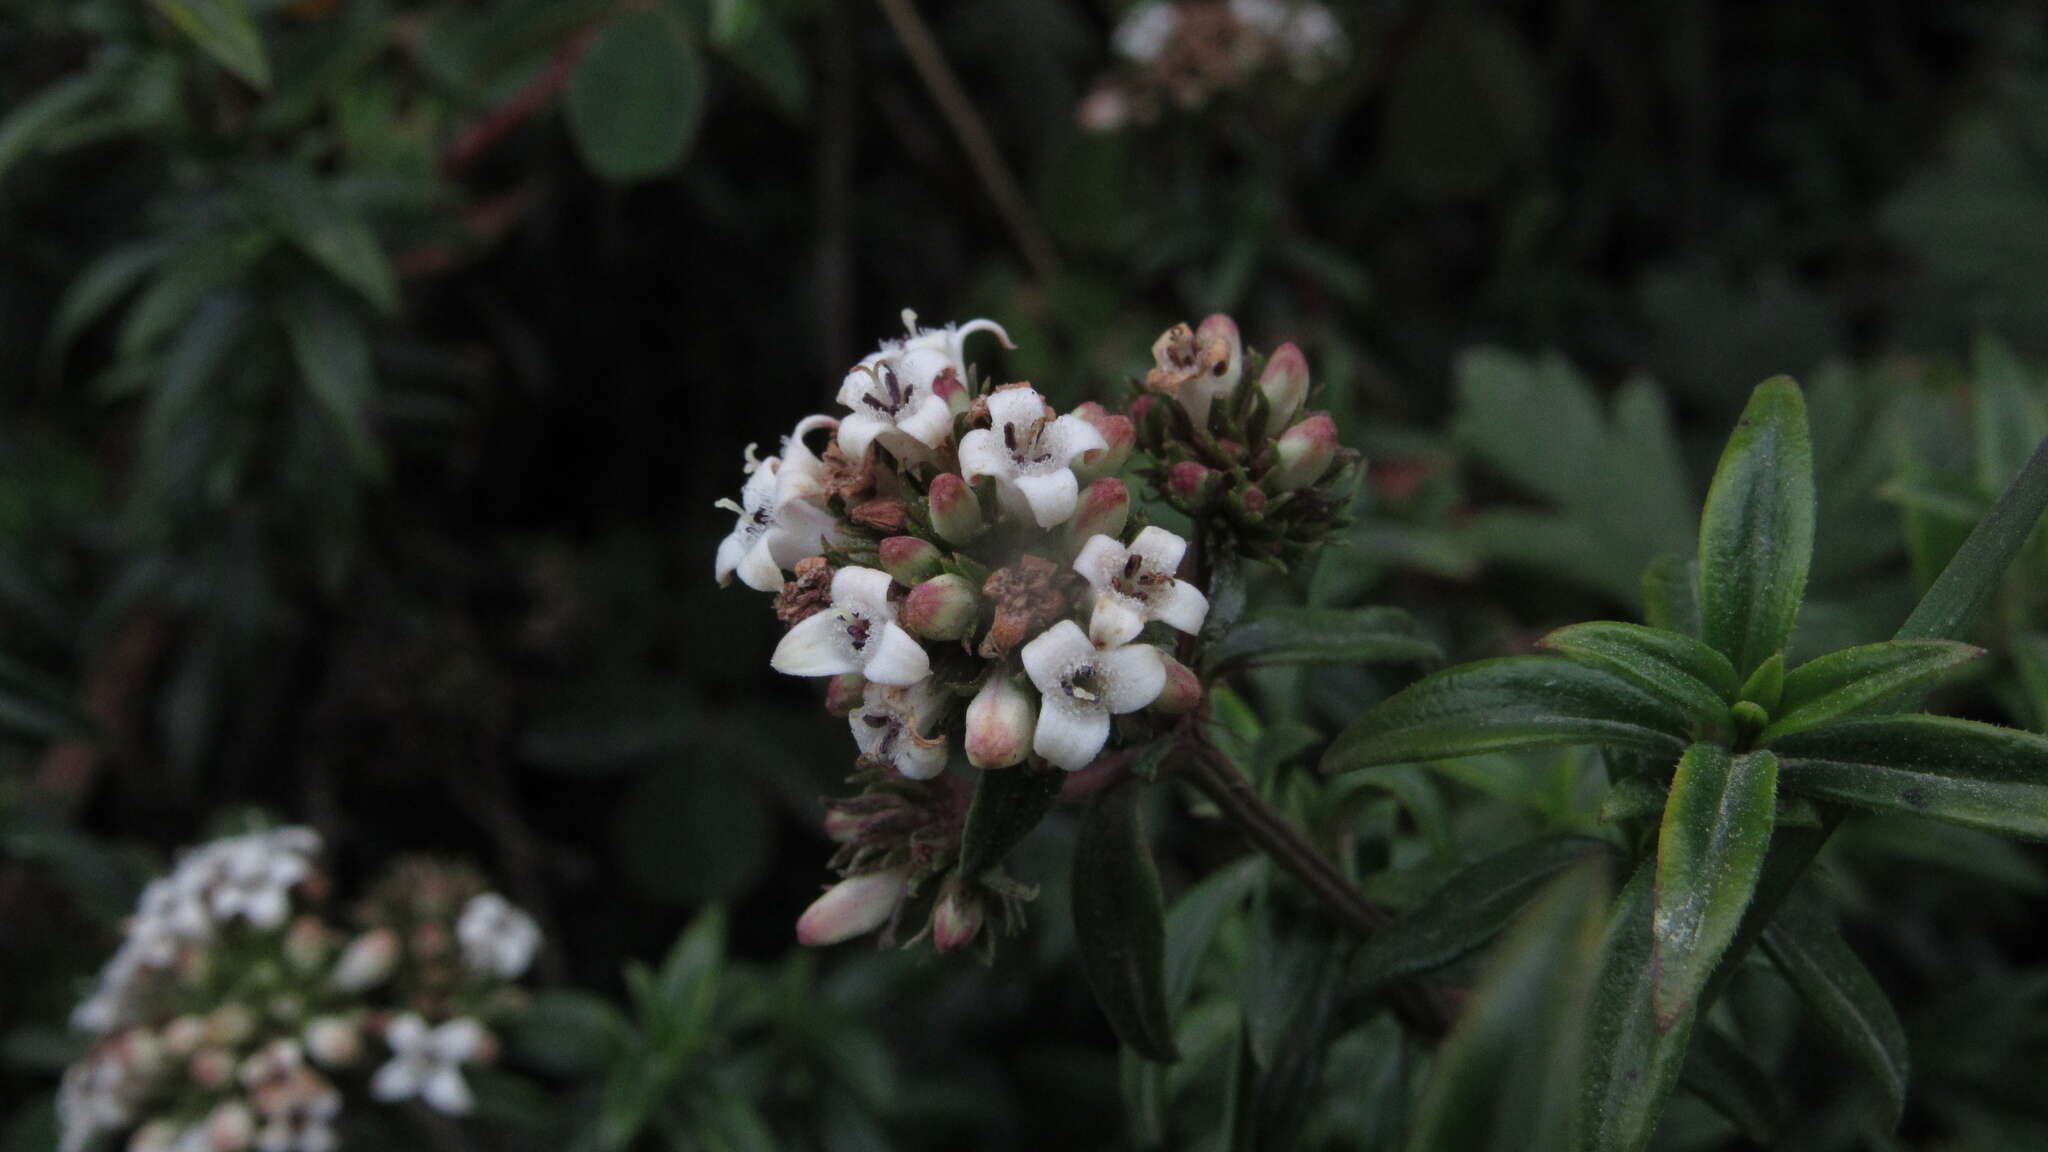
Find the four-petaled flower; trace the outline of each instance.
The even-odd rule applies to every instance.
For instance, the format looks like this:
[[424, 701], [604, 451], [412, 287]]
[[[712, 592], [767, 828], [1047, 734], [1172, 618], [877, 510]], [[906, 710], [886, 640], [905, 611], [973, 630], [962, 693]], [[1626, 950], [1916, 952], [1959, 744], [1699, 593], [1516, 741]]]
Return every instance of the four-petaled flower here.
[[969, 483], [993, 476], [1005, 510], [1016, 516], [1027, 516], [1043, 529], [1065, 523], [1074, 513], [1078, 498], [1078, 483], [1070, 464], [1083, 453], [1108, 447], [1101, 433], [1081, 417], [1071, 414], [1054, 417], [1037, 391], [1025, 385], [999, 389], [986, 398], [992, 427], [967, 432], [958, 448], [962, 474]]
[[488, 1034], [475, 1019], [459, 1018], [431, 1027], [417, 1014], [407, 1013], [394, 1018], [386, 1028], [385, 1039], [392, 1052], [392, 1059], [377, 1070], [370, 1087], [373, 1097], [382, 1102], [395, 1102], [417, 1097], [430, 1107], [447, 1115], [464, 1115], [473, 1107], [473, 1096], [461, 1072], [461, 1064], [477, 1060], [488, 1050]]
[[517, 979], [530, 965], [541, 941], [540, 928], [529, 915], [496, 893], [486, 892], [473, 897], [465, 906], [457, 922], [456, 931], [465, 962], [472, 971], [502, 979]]
[[836, 399], [852, 411], [839, 425], [838, 442], [842, 452], [855, 459], [863, 458], [872, 444], [878, 443], [902, 459], [920, 458], [951, 440], [954, 413], [943, 388], [964, 389], [968, 380], [963, 348], [968, 337], [978, 332], [992, 331], [1004, 347], [1013, 347], [1003, 327], [987, 318], [936, 329], [917, 329], [915, 314], [906, 309], [903, 315], [908, 337], [885, 342], [847, 373]]
[[920, 734], [929, 729], [941, 711], [946, 700], [929, 678], [909, 687], [894, 687], [877, 684], [866, 685], [862, 704], [849, 715], [849, 724], [862, 756], [887, 761], [902, 777], [925, 781], [944, 771], [948, 752], [945, 736], [926, 737]]
[[835, 426], [832, 417], [812, 416], [799, 423], [794, 433], [784, 439], [784, 455], [755, 460], [753, 444], [746, 451], [746, 480], [739, 503], [724, 498], [714, 506], [737, 514], [736, 526], [718, 549], [714, 570], [719, 585], [728, 585], [735, 574], [750, 588], [768, 593], [781, 590], [784, 572], [802, 559], [818, 553], [824, 544], [838, 537], [835, 517], [823, 506], [822, 464], [802, 440], [814, 428]]
[[930, 672], [929, 658], [922, 646], [896, 623], [896, 606], [888, 597], [894, 581], [887, 573], [875, 569], [845, 567], [833, 574], [831, 606], [800, 621], [783, 637], [770, 659], [774, 670], [797, 676], [834, 676], [857, 671], [872, 684], [908, 686], [924, 679]]
[[1158, 620], [1180, 632], [1193, 634], [1200, 628], [1208, 609], [1208, 598], [1192, 584], [1174, 577], [1187, 546], [1185, 539], [1155, 525], [1142, 530], [1128, 547], [1105, 535], [1091, 537], [1072, 565], [1097, 591], [1089, 626], [1089, 636], [1097, 645], [1118, 646], [1136, 638], [1147, 620]]
[[1084, 768], [1097, 756], [1111, 731], [1110, 715], [1133, 712], [1153, 702], [1165, 686], [1166, 672], [1158, 649], [1143, 645], [1097, 648], [1077, 624], [1063, 619], [1023, 647], [1021, 655], [1025, 670], [1040, 692], [1042, 701], [1033, 739], [1035, 753], [1068, 772]]

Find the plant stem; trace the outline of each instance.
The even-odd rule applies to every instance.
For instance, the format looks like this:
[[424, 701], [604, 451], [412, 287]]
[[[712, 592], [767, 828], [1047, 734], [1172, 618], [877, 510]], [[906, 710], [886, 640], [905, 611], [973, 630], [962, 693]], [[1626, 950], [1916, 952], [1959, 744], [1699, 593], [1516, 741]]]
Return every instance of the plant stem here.
[[[1193, 738], [1182, 742], [1186, 755], [1176, 758], [1185, 779], [1205, 795], [1267, 856], [1301, 882], [1343, 925], [1360, 938], [1368, 937], [1388, 923], [1391, 915], [1365, 899], [1349, 881], [1239, 774], [1216, 750]], [[1449, 1029], [1450, 1009], [1431, 989], [1419, 984], [1405, 983], [1391, 989], [1390, 1002], [1397, 1015], [1410, 1029], [1432, 1036], [1441, 1036]]]

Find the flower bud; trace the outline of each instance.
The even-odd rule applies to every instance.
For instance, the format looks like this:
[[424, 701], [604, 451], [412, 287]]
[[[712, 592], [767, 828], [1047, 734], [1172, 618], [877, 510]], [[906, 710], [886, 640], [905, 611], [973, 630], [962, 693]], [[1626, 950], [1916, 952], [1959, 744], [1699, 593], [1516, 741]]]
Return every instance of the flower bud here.
[[957, 416], [967, 412], [972, 405], [972, 397], [956, 372], [948, 371], [943, 373], [934, 380], [931, 387], [934, 394], [946, 402], [949, 410], [953, 415]]
[[399, 950], [399, 941], [395, 933], [386, 927], [361, 934], [347, 945], [329, 978], [335, 988], [345, 992], [361, 991], [376, 985], [388, 977], [395, 966]]
[[979, 616], [980, 602], [972, 582], [957, 574], [942, 574], [917, 585], [905, 599], [899, 610], [898, 621], [912, 635], [931, 640], [958, 640], [972, 632]]
[[1214, 496], [1221, 483], [1221, 474], [1195, 461], [1185, 461], [1171, 467], [1168, 476], [1168, 491], [1178, 502], [1186, 506], [1197, 507], [1204, 505]]
[[200, 1050], [193, 1055], [187, 1066], [188, 1077], [196, 1084], [205, 1089], [216, 1089], [226, 1086], [233, 1078], [235, 1070], [235, 1058], [228, 1049], [220, 1047], [208, 1047]]
[[852, 508], [848, 514], [850, 520], [858, 526], [876, 531], [901, 532], [908, 524], [908, 510], [904, 501], [896, 498], [876, 498], [864, 502]]
[[1035, 728], [1036, 706], [1030, 695], [1009, 676], [999, 669], [991, 673], [966, 711], [964, 744], [969, 761], [977, 768], [992, 769], [1005, 768], [1021, 762], [1029, 755]]
[[229, 1002], [218, 1007], [206, 1017], [206, 1039], [208, 1043], [230, 1047], [238, 1045], [252, 1035], [257, 1022], [252, 1011], [239, 1002]]
[[251, 1146], [255, 1135], [255, 1120], [249, 1108], [239, 1101], [229, 1101], [216, 1106], [205, 1121], [206, 1142], [204, 1146], [210, 1152], [243, 1152]]
[[347, 1067], [354, 1064], [361, 1056], [363, 1047], [362, 1032], [355, 1022], [344, 1017], [326, 1016], [314, 1020], [307, 1025], [303, 1038], [306, 1051], [318, 1063], [331, 1068]]
[[1200, 704], [1203, 694], [1201, 681], [1192, 670], [1172, 657], [1162, 653], [1161, 659], [1166, 671], [1165, 686], [1149, 707], [1156, 712], [1169, 715], [1178, 715], [1191, 711]]
[[940, 953], [950, 953], [963, 949], [973, 942], [982, 927], [984, 916], [983, 902], [966, 891], [956, 875], [947, 881], [933, 912], [931, 924], [933, 944]]
[[301, 916], [294, 921], [284, 941], [284, 954], [291, 967], [300, 973], [310, 973], [318, 970], [326, 962], [328, 951], [327, 931], [318, 917]]
[[1073, 522], [1073, 540], [1085, 542], [1098, 534], [1120, 539], [1128, 520], [1131, 500], [1127, 486], [1121, 479], [1107, 478], [1095, 481], [1082, 493], [1077, 514]]
[[205, 1041], [207, 1030], [206, 1021], [197, 1015], [183, 1015], [172, 1020], [163, 1028], [162, 1041], [168, 1054], [176, 1058], [189, 1057]]
[[126, 1152], [175, 1152], [182, 1132], [178, 1125], [170, 1121], [161, 1119], [151, 1121], [140, 1128], [130, 1137]]
[[1195, 340], [1198, 353], [1219, 395], [1227, 395], [1240, 382], [1243, 366], [1242, 344], [1239, 328], [1234, 319], [1227, 314], [1215, 313], [1205, 318], [1195, 330]]
[[1071, 466], [1078, 480], [1085, 484], [1091, 480], [1116, 475], [1128, 460], [1136, 443], [1136, 427], [1129, 417], [1110, 413], [1098, 403], [1091, 401], [1077, 407], [1073, 413], [1100, 432], [1107, 444], [1106, 448], [1090, 450], [1080, 455]]
[[867, 681], [859, 672], [851, 672], [832, 677], [827, 683], [825, 695], [825, 707], [829, 714], [838, 717], [845, 717], [862, 705]]
[[1269, 406], [1268, 428], [1284, 428], [1289, 426], [1305, 401], [1310, 383], [1309, 369], [1305, 357], [1296, 345], [1290, 342], [1283, 344], [1271, 354], [1257, 383]]
[[1288, 429], [1280, 438], [1276, 446], [1274, 464], [1265, 477], [1265, 486], [1273, 492], [1284, 492], [1314, 484], [1327, 472], [1336, 455], [1339, 445], [1336, 426], [1327, 413], [1312, 414]]
[[942, 555], [937, 547], [928, 541], [913, 536], [891, 536], [881, 541], [878, 547], [880, 567], [905, 587], [911, 587], [938, 574], [941, 569]]
[[796, 925], [798, 941], [807, 946], [827, 946], [876, 930], [888, 922], [904, 898], [907, 886], [906, 869], [899, 868], [853, 876], [834, 885], [808, 907]]
[[823, 830], [828, 839], [835, 843], [852, 843], [861, 837], [866, 821], [866, 816], [838, 807], [832, 807], [827, 810], [823, 823]]
[[973, 490], [959, 474], [942, 473], [932, 481], [928, 493], [933, 526], [945, 540], [956, 545], [967, 544], [980, 534], [984, 527], [982, 507]]

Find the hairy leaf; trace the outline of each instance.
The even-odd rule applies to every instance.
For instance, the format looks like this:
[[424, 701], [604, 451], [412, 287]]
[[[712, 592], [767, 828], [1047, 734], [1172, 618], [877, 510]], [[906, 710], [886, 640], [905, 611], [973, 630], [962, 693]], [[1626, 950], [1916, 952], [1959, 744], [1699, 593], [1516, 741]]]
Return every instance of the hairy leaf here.
[[1896, 633], [1893, 639], [1966, 639], [1973, 622], [1998, 589], [2007, 568], [2028, 539], [2048, 505], [2048, 440], [2042, 441], [1991, 509], [1970, 533]]
[[1685, 1059], [1694, 1015], [1686, 1010], [1667, 1028], [1659, 1028], [1651, 1006], [1654, 977], [1652, 921], [1654, 862], [1645, 860], [1617, 900], [1602, 948], [1601, 968], [1593, 996], [1580, 1096], [1579, 1135], [1585, 1152], [1639, 1152], [1648, 1146]]
[[1734, 669], [1725, 656], [1690, 636], [1639, 625], [1605, 621], [1573, 625], [1551, 632], [1538, 643], [1579, 663], [1604, 668], [1660, 695], [1695, 718], [1703, 727], [1721, 724], [1738, 685]]
[[1786, 791], [1868, 808], [1906, 812], [2011, 835], [2048, 840], [2048, 737], [1974, 721], [1924, 715], [1903, 715], [1847, 721], [1785, 737], [1772, 744], [1781, 761], [1780, 780]]
[[1774, 719], [1763, 735], [1766, 740], [1815, 728], [1897, 695], [1923, 689], [1984, 654], [1982, 649], [1952, 641], [1922, 640], [1885, 642], [1841, 650], [1808, 662], [1786, 674], [1780, 707], [1773, 711]]
[[1908, 1053], [1905, 1033], [1886, 995], [1843, 938], [1824, 905], [1810, 884], [1801, 886], [1763, 933], [1762, 942], [1767, 954], [1813, 1011], [1815, 1019], [1843, 1050], [1857, 1059], [1878, 1081], [1889, 1107], [1888, 1122], [1895, 1127], [1902, 1113], [1908, 1080]]
[[1736, 932], [1756, 884], [1773, 831], [1777, 758], [1765, 750], [1733, 757], [1720, 745], [1694, 744], [1680, 760], [1664, 812], [1658, 845], [1653, 923], [1654, 1006], [1660, 1028], [1692, 1015], [1696, 998]]
[[1065, 774], [1053, 769], [1035, 770], [1024, 764], [1008, 768], [982, 771], [971, 802], [963, 831], [958, 869], [962, 877], [974, 881], [999, 864], [1041, 822], [1058, 795]]
[[1678, 553], [1665, 553], [1656, 557], [1644, 570], [1642, 592], [1646, 622], [1652, 627], [1697, 638], [1702, 634], [1696, 558]]
[[1127, 784], [1102, 796], [1084, 815], [1075, 849], [1072, 900], [1076, 937], [1083, 973], [1107, 1019], [1124, 1044], [1147, 1058], [1168, 1063], [1177, 1059], [1165, 994], [1163, 897], [1137, 805], [1141, 789]]
[[1757, 386], [1728, 442], [1709, 491], [1700, 526], [1699, 553], [1703, 639], [1729, 657], [1742, 677], [1788, 645], [1805, 587], [1815, 528], [1815, 496], [1811, 445], [1803, 398], [1795, 381], [1780, 376]]
[[1301, 608], [1264, 612], [1235, 626], [1206, 654], [1210, 668], [1218, 669], [1237, 664], [1343, 664], [1373, 662], [1431, 662], [1441, 660], [1443, 652], [1431, 641], [1421, 635], [1409, 615], [1397, 608], [1374, 607], [1359, 609], [1327, 609]]
[[1782, 1114], [1782, 1104], [1772, 1080], [1743, 1050], [1716, 1030], [1706, 1029], [1697, 1032], [1681, 1073], [1679, 1084], [1720, 1113], [1749, 1141], [1768, 1146]]

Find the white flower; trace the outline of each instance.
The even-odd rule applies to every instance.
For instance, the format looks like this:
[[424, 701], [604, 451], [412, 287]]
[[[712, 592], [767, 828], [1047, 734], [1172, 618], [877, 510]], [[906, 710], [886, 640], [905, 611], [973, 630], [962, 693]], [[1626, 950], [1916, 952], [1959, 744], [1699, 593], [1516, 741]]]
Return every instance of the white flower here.
[[1167, 672], [1156, 648], [1139, 645], [1098, 649], [1076, 623], [1062, 619], [1022, 648], [1022, 663], [1042, 697], [1033, 743], [1035, 753], [1068, 772], [1084, 768], [1098, 755], [1110, 732], [1110, 715], [1133, 712], [1153, 702], [1165, 686]]
[[290, 913], [290, 890], [311, 873], [310, 853], [317, 849], [317, 840], [283, 834], [310, 831], [287, 829], [276, 833], [242, 838], [223, 844], [207, 899], [214, 917], [223, 922], [241, 919], [266, 932], [283, 926]]
[[473, 1107], [473, 1097], [460, 1069], [462, 1064], [476, 1060], [486, 1050], [487, 1036], [481, 1024], [470, 1018], [458, 1018], [431, 1028], [419, 1015], [408, 1013], [391, 1020], [385, 1038], [393, 1053], [391, 1060], [376, 1071], [371, 1084], [372, 1097], [382, 1102], [395, 1102], [417, 1097], [434, 1110], [451, 1115], [464, 1115]]
[[259, 1152], [334, 1152], [340, 1142], [334, 1127], [342, 1105], [341, 1095], [332, 1084], [309, 1069], [296, 1066], [268, 1080], [250, 1094], [260, 1122], [253, 1147]]
[[457, 934], [466, 964], [475, 972], [505, 980], [517, 979], [530, 965], [542, 941], [539, 927], [529, 915], [496, 893], [484, 893], [472, 898], [465, 906], [457, 922]]
[[1158, 58], [1179, 26], [1179, 14], [1173, 5], [1159, 0], [1150, 0], [1130, 10], [1112, 33], [1112, 42], [1117, 52], [1136, 63], [1149, 63]]
[[831, 588], [831, 606], [800, 621], [784, 636], [771, 657], [771, 667], [786, 674], [802, 676], [834, 676], [858, 671], [872, 684], [905, 686], [917, 683], [930, 673], [929, 658], [920, 644], [896, 623], [896, 606], [888, 599], [893, 580], [887, 573], [874, 569], [847, 567], [835, 571]]
[[1325, 65], [1340, 61], [1347, 55], [1348, 45], [1345, 35], [1336, 18], [1329, 9], [1319, 4], [1306, 4], [1297, 9], [1281, 37], [1284, 48], [1299, 77], [1305, 80], [1313, 80], [1322, 72]]
[[1199, 630], [1208, 610], [1207, 597], [1190, 583], [1174, 578], [1188, 543], [1165, 529], [1154, 526], [1143, 529], [1128, 548], [1106, 534], [1091, 537], [1072, 565], [1097, 591], [1088, 634], [1097, 645], [1118, 646], [1136, 638], [1147, 620], [1158, 620], [1181, 632], [1192, 634]]
[[992, 427], [968, 432], [962, 439], [958, 453], [964, 478], [971, 483], [983, 477], [995, 477], [1005, 512], [1032, 520], [1043, 529], [1067, 522], [1076, 509], [1079, 486], [1070, 464], [1085, 452], [1108, 448], [1101, 433], [1081, 417], [1070, 414], [1053, 418], [1039, 393], [1028, 386], [999, 389], [987, 398]]
[[400, 942], [391, 928], [377, 928], [365, 932], [355, 938], [343, 949], [330, 974], [329, 981], [334, 988], [349, 993], [363, 991], [380, 983], [390, 975], [399, 958]]
[[939, 385], [949, 378], [956, 387], [966, 387], [968, 374], [964, 356], [965, 339], [979, 331], [993, 332], [1005, 348], [1014, 347], [1002, 326], [986, 318], [935, 329], [917, 329], [915, 314], [906, 309], [903, 314], [907, 337], [886, 341], [845, 375], [837, 400], [853, 411], [838, 424], [838, 444], [848, 456], [860, 460], [877, 441], [900, 458], [918, 458], [950, 441], [954, 413]]
[[715, 576], [721, 587], [729, 584], [735, 572], [746, 586], [762, 592], [778, 592], [783, 584], [783, 570], [793, 568], [797, 561], [819, 553], [825, 544], [838, 538], [836, 520], [823, 505], [822, 464], [804, 443], [803, 437], [814, 428], [837, 425], [831, 417], [811, 416], [800, 422], [792, 435], [784, 439], [784, 455], [755, 460], [753, 444], [745, 452], [747, 479], [738, 504], [727, 498], [714, 506], [737, 514], [734, 531], [720, 544], [715, 563]]
[[929, 678], [912, 686], [898, 687], [870, 684], [865, 687], [862, 704], [849, 715], [850, 726], [861, 755], [887, 761], [902, 776], [915, 780], [931, 779], [945, 769], [948, 749], [944, 736], [927, 737], [923, 735], [941, 711], [946, 700]]

